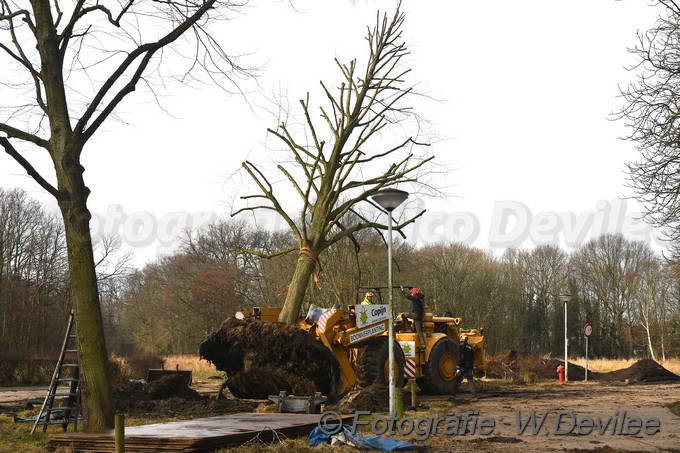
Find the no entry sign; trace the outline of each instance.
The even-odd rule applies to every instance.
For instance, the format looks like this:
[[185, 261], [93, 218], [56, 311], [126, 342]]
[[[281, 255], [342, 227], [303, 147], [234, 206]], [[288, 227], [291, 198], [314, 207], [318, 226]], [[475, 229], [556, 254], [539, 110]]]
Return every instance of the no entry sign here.
[[590, 323], [586, 323], [583, 329], [583, 332], [585, 337], [589, 337], [592, 335], [593, 331], [593, 327]]

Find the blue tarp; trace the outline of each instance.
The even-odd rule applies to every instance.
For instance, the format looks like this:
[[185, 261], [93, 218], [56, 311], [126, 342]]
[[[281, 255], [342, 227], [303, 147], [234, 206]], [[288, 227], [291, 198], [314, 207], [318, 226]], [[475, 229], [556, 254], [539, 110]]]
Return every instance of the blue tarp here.
[[[74, 412], [74, 410], [72, 409], [61, 408], [51, 409], [50, 423], [59, 423], [63, 422], [66, 423], [64, 416], [67, 411]], [[14, 423], [24, 423], [35, 422], [38, 418], [38, 414], [29, 418], [22, 418], [14, 415], [13, 419]], [[47, 414], [44, 411], [40, 417], [40, 423], [44, 423]], [[69, 423], [73, 423], [76, 421], [75, 416], [72, 412], [69, 418]], [[82, 416], [78, 415], [78, 421], [82, 421]]]
[[342, 442], [365, 450], [392, 451], [426, 450], [426, 446], [418, 445], [384, 436], [363, 436], [357, 432], [351, 433], [351, 427], [347, 425], [343, 425], [341, 430], [336, 434], [329, 434], [325, 432], [319, 427], [315, 427], [310, 434], [308, 440], [308, 444], [315, 445], [330, 444], [334, 438], [338, 439]]

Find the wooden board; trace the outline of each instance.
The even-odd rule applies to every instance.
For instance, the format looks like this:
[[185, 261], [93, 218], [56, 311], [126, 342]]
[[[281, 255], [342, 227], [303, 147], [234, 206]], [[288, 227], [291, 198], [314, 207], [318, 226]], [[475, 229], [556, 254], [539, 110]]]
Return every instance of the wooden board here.
[[[125, 429], [125, 453], [166, 452], [208, 452], [218, 448], [239, 445], [258, 439], [264, 442], [269, 442], [275, 438], [298, 437], [307, 435], [318, 425], [320, 414], [254, 413], [239, 413], [228, 415], [190, 420], [129, 427]], [[64, 433], [51, 435], [47, 449], [53, 451], [60, 447], [72, 447], [74, 452], [98, 452], [107, 453], [115, 451], [113, 430], [93, 433]], [[352, 415], [342, 416], [345, 421], [350, 420]]]

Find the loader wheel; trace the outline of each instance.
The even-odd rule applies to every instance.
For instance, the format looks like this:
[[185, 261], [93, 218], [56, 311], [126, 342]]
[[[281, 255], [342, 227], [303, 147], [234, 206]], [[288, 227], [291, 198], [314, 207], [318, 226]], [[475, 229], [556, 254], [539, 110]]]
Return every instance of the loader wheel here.
[[[365, 344], [359, 348], [356, 363], [357, 385], [361, 388], [366, 388], [377, 381], [382, 384], [388, 385], [389, 381], [389, 345], [387, 337], [378, 337], [370, 340]], [[404, 384], [404, 367], [405, 361], [403, 353], [398, 343], [394, 342], [395, 369], [396, 375], [396, 386], [401, 388]]]
[[423, 378], [417, 379], [417, 383], [423, 394], [430, 395], [435, 395], [452, 394], [454, 383], [454, 374], [457, 363], [457, 345], [450, 337], [444, 337], [435, 343], [430, 352], [429, 359], [423, 366]]

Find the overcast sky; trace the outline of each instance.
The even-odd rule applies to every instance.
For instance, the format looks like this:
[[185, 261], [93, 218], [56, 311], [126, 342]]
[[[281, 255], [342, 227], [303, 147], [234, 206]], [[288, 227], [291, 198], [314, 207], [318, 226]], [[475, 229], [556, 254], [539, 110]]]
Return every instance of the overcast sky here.
[[[625, 68], [635, 62], [626, 49], [636, 44], [636, 31], [649, 28], [662, 9], [643, 0], [425, 1], [404, 0], [405, 37], [411, 52], [408, 63], [419, 86], [443, 102], [424, 104], [420, 113], [433, 122], [443, 140], [431, 149], [439, 160], [453, 168], [446, 181], [454, 184], [449, 200], [420, 200], [416, 203], [429, 211], [421, 223], [409, 231], [409, 240], [419, 244], [453, 240], [499, 251], [514, 244], [529, 248], [541, 243], [558, 243], [570, 249], [604, 232], [622, 232], [632, 239], [646, 240], [657, 249], [662, 249], [650, 228], [635, 221], [642, 207], [620, 197], [631, 194], [625, 187], [625, 162], [637, 157], [634, 144], [618, 139], [627, 132], [621, 122], [611, 121], [610, 113], [622, 106], [618, 88], [633, 77]], [[227, 202], [239, 193], [231, 177], [246, 156], [260, 156], [266, 146], [266, 127], [276, 126], [276, 121], [264, 108], [273, 91], [285, 93], [292, 103], [317, 89], [319, 80], [338, 81], [332, 58], [344, 60], [365, 54], [365, 27], [374, 22], [376, 10], [393, 11], [394, 1], [307, 0], [275, 3], [255, 0], [242, 16], [222, 24], [226, 48], [233, 53], [244, 54], [244, 63], [264, 66], [256, 87], [246, 83], [246, 98], [209, 87], [174, 87], [172, 96], [161, 100], [172, 117], [151, 104], [139, 105], [132, 94], [123, 105], [129, 125], [109, 122], [84, 151], [85, 180], [91, 189], [90, 208], [98, 216], [95, 220], [119, 231], [142, 263], [172, 249], [177, 222], [203, 223], [212, 217], [228, 217]], [[55, 203], [4, 153], [0, 158], [0, 183], [4, 188], [21, 187], [52, 208]], [[28, 157], [49, 175], [49, 160], [36, 152]]]

